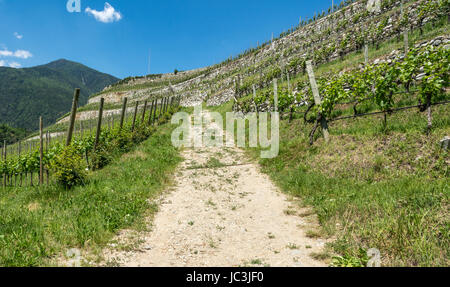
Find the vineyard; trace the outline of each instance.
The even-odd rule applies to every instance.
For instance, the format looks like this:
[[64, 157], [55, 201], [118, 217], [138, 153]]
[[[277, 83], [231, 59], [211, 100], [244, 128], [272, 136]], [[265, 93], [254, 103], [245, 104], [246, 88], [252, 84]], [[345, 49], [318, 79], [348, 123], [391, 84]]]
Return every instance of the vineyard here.
[[[381, 251], [383, 266], [449, 266], [449, 152], [440, 142], [448, 137], [450, 130], [449, 103], [450, 51], [449, 0], [380, 1], [379, 10], [367, 9], [368, 1], [347, 1], [299, 21], [298, 25], [216, 65], [194, 70], [126, 78], [91, 96], [87, 105], [79, 107], [76, 90], [72, 111], [59, 118], [55, 124], [44, 128], [41, 117], [40, 131], [14, 144], [2, 143], [0, 162], [0, 266], [35, 266], [60, 263], [56, 257], [73, 247], [98, 251], [111, 242], [112, 236], [122, 229], [143, 225], [144, 215], [152, 217], [159, 209], [161, 192], [180, 178], [176, 170], [182, 152], [171, 145], [170, 134], [175, 127], [169, 124], [171, 116], [179, 110], [190, 111], [192, 106], [202, 104], [209, 110], [222, 113], [231, 112], [243, 117], [254, 113], [276, 111], [280, 113], [280, 148], [278, 158], [260, 159], [261, 147], [244, 147], [231, 164], [233, 152], [211, 151], [208, 159], [205, 151], [188, 150], [188, 176], [182, 178], [181, 197], [185, 203], [193, 199], [183, 194], [185, 188], [203, 200], [203, 191], [212, 192], [211, 199], [204, 204], [213, 218], [220, 203], [215, 196], [222, 191], [233, 193], [240, 187], [254, 185], [256, 194], [260, 177], [243, 179], [247, 185], [237, 186], [237, 180], [248, 160], [260, 170], [281, 190], [293, 198], [288, 204], [305, 208], [297, 214], [289, 208], [279, 211], [278, 215], [295, 216], [297, 228], [305, 222], [318, 222], [319, 228], [301, 231], [312, 240], [324, 240], [323, 252], [307, 255], [333, 266], [367, 266], [367, 250], [375, 248]], [[201, 218], [181, 218], [175, 226], [186, 219], [189, 233], [201, 224]], [[288, 252], [306, 252], [312, 247], [288, 244]], [[235, 171], [231, 179], [218, 173], [219, 168]], [[238, 215], [241, 207], [233, 203], [226, 210]], [[274, 241], [274, 235], [262, 228], [264, 240]], [[216, 250], [215, 244], [209, 236], [202, 244]], [[213, 224], [209, 230], [222, 231], [226, 228]], [[243, 203], [247, 191], [235, 194]], [[204, 183], [195, 185], [205, 171]], [[197, 159], [208, 160], [203, 167]], [[210, 166], [214, 166], [212, 174], [206, 174]], [[135, 246], [119, 246], [127, 251]], [[231, 190], [220, 189], [230, 183]], [[182, 209], [192, 211], [192, 204]], [[180, 210], [170, 209], [170, 216]], [[147, 252], [155, 246], [145, 246]], [[227, 218], [220, 218], [221, 225]], [[273, 203], [267, 202], [267, 210]]]
[[412, 38], [412, 32], [421, 31], [420, 39], [425, 38], [429, 25], [435, 30], [446, 26], [449, 6], [448, 1], [434, 1], [426, 0], [404, 1], [401, 9], [400, 5], [401, 1], [384, 0], [379, 11], [371, 12], [367, 10], [367, 1], [342, 1], [341, 5], [317, 14], [313, 19], [301, 19], [299, 24], [275, 37], [221, 63], [210, 67], [167, 75], [128, 78], [120, 84], [108, 87], [102, 92], [91, 97], [88, 103], [97, 103], [102, 96], [108, 104], [120, 104], [122, 98], [126, 96], [131, 102], [168, 93], [172, 90], [182, 97], [182, 106], [191, 106], [199, 100], [205, 100], [208, 105], [219, 105], [233, 99], [233, 94], [239, 97], [252, 92], [253, 84], [257, 90], [271, 87], [273, 79], [289, 76], [294, 77], [305, 72], [306, 60], [312, 60], [316, 66], [343, 59], [347, 55], [360, 50], [367, 44], [378, 47], [385, 41], [400, 38], [406, 33]]
[[[429, 46], [425, 49], [413, 49], [405, 56], [395, 62], [367, 65], [361, 69], [348, 71], [339, 75], [326, 74], [318, 79], [318, 91], [323, 97], [320, 105], [315, 103], [311, 87], [308, 82], [300, 81], [293, 83], [296, 87], [297, 93], [293, 94], [290, 83], [278, 92], [278, 106], [280, 113], [289, 115], [291, 121], [295, 113], [302, 113], [305, 121], [316, 123], [311, 135], [311, 139], [322, 117], [329, 121], [339, 120], [344, 111], [342, 106], [349, 106], [352, 113], [348, 118], [358, 117], [375, 109], [385, 115], [384, 125], [388, 124], [385, 116], [397, 110], [412, 107], [404, 105], [415, 103], [421, 112], [427, 110], [428, 129], [431, 129], [432, 116], [430, 107], [437, 104], [448, 104], [450, 99], [448, 93], [450, 69], [450, 49], [443, 47]], [[274, 94], [272, 89], [266, 89], [252, 95], [241, 98], [235, 104], [234, 110], [245, 113], [272, 110], [274, 105]]]
[[[147, 100], [142, 111], [138, 111], [138, 102], [131, 117], [126, 115], [127, 100], [125, 98], [119, 124], [115, 126], [113, 117], [102, 119], [104, 100], [100, 102], [99, 116], [97, 120], [97, 127], [84, 131], [80, 128], [79, 132], [72, 137], [76, 121], [76, 108], [72, 113], [74, 121], [68, 127], [70, 131], [59, 136], [52, 140], [51, 134], [41, 132], [40, 141], [18, 143], [14, 146], [3, 145], [1, 156], [0, 169], [4, 188], [8, 186], [43, 185], [45, 176], [47, 185], [53, 180], [67, 188], [71, 188], [84, 182], [87, 170], [98, 170], [110, 163], [113, 155], [125, 153], [131, 148], [149, 137], [154, 131], [155, 127], [168, 121], [178, 107], [178, 97], [163, 98], [158, 106], [158, 100], [153, 100], [147, 111]], [[22, 147], [27, 147], [26, 152], [22, 152]]]

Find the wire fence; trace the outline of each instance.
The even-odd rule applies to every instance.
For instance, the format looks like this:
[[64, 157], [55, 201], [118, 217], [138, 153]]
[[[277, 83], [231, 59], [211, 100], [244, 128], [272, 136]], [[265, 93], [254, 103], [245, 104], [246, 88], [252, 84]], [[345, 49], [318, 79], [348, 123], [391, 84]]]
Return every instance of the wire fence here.
[[[79, 92], [79, 88], [75, 92], [72, 108], [66, 127], [66, 131], [44, 131], [42, 123], [42, 116], [40, 119], [40, 128], [39, 135], [23, 140], [11, 145], [7, 145], [5, 140], [1, 149], [0, 166], [0, 171], [3, 187], [31, 186], [49, 184], [52, 182], [49, 166], [44, 157], [44, 154], [48, 154], [54, 146], [67, 146], [71, 145], [75, 142], [89, 139], [94, 141], [94, 151], [99, 142], [102, 132], [117, 130], [124, 130], [133, 132], [140, 127], [144, 127], [157, 126], [162, 123], [160, 120], [166, 113], [171, 112], [174, 108], [178, 108], [180, 103], [180, 96], [174, 96], [166, 97], [159, 99], [146, 99], [141, 102], [136, 101], [130, 109], [128, 109], [128, 99], [124, 97], [122, 109], [120, 113], [107, 113], [108, 115], [104, 117], [104, 99], [102, 98], [99, 104], [99, 109], [94, 118], [82, 120], [77, 113]], [[86, 160], [89, 165], [89, 161], [86, 153]]]

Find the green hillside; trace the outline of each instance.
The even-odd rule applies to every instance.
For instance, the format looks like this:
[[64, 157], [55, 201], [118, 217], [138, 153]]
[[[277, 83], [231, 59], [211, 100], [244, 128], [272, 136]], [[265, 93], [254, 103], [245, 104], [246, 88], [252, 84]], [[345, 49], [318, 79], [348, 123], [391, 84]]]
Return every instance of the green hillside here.
[[0, 147], [2, 147], [5, 140], [6, 140], [7, 144], [11, 144], [25, 137], [27, 133], [25, 130], [21, 129], [12, 128], [7, 125], [3, 124], [0, 124]]
[[105, 87], [120, 80], [112, 76], [99, 72], [83, 65], [65, 60], [59, 60], [48, 64], [29, 68], [17, 69], [0, 67], [0, 117], [0, 123], [7, 124], [13, 127], [22, 128], [31, 131], [37, 129], [39, 116], [43, 116], [45, 125], [54, 123], [56, 119], [68, 112], [70, 110], [73, 93], [74, 88], [81, 88], [80, 105], [84, 105], [91, 94], [99, 92]]

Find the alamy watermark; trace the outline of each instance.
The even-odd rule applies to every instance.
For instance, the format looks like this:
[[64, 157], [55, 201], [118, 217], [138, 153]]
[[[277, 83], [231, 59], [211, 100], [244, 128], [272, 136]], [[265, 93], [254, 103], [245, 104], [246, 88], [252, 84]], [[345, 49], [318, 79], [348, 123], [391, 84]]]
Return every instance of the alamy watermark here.
[[[245, 147], [248, 139], [248, 146], [253, 148], [260, 147], [264, 150], [261, 151], [261, 158], [274, 158], [278, 156], [279, 152], [279, 125], [280, 117], [278, 111], [267, 113], [269, 112], [250, 113], [244, 116], [239, 116], [232, 112], [226, 113], [226, 119], [224, 120], [221, 114], [216, 112], [210, 112], [204, 113], [201, 106], [194, 107], [193, 115], [183, 112], [179, 112], [174, 114], [171, 121], [173, 125], [180, 125], [172, 132], [172, 144], [176, 147], [192, 147], [196, 148], [209, 147]], [[224, 123], [226, 124], [224, 130]], [[270, 139], [268, 135], [270, 132]]]
[[71, 13], [77, 12], [78, 13], [82, 12], [81, 11], [81, 0], [68, 0], [66, 6], [67, 11]]

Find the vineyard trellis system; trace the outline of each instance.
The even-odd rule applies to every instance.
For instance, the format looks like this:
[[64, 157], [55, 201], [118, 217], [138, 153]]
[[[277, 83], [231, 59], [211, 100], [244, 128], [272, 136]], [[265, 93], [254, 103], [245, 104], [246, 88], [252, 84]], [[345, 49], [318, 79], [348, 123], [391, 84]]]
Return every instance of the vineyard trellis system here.
[[[104, 99], [102, 98], [99, 104], [99, 112], [97, 118], [89, 121], [89, 129], [84, 128], [83, 121], [80, 120], [78, 133], [76, 129], [76, 116], [80, 89], [76, 88], [67, 133], [53, 137], [49, 131], [44, 133], [41, 116], [40, 121], [40, 130], [37, 143], [32, 141], [26, 142], [20, 142], [8, 148], [5, 141], [1, 150], [0, 165], [0, 173], [2, 177], [2, 184], [3, 188], [15, 186], [34, 186], [36, 182], [40, 185], [50, 184], [50, 180], [53, 160], [64, 152], [65, 148], [72, 147], [85, 159], [87, 169], [95, 169], [96, 167], [90, 157], [102, 152], [99, 147], [102, 144], [107, 144], [114, 140], [130, 141], [135, 142], [148, 137], [150, 128], [166, 122], [171, 114], [179, 108], [180, 102], [180, 96], [165, 97], [159, 100], [152, 100], [150, 109], [147, 114], [147, 100], [141, 116], [138, 118], [139, 102], [137, 102], [131, 122], [126, 112], [128, 99], [124, 98], [122, 111], [120, 115], [120, 125], [115, 126], [116, 116], [112, 115], [104, 120], [103, 114], [104, 106]], [[93, 120], [97, 122], [97, 128], [92, 124]]]
[[[334, 75], [319, 79], [317, 84], [311, 66], [308, 70], [310, 83], [299, 82], [298, 85], [304, 93], [294, 95], [289, 86], [280, 90], [274, 88], [273, 93], [277, 92], [280, 113], [288, 113], [291, 121], [294, 113], [298, 112], [299, 106], [309, 105], [303, 114], [305, 122], [313, 123], [314, 126], [310, 134], [310, 141], [312, 145], [314, 135], [320, 123], [326, 129], [326, 123], [346, 119], [379, 114], [384, 114], [384, 125], [387, 125], [387, 115], [399, 111], [414, 108], [419, 108], [421, 112], [427, 111], [428, 133], [432, 127], [432, 106], [448, 104], [448, 93], [450, 68], [450, 50], [446, 47], [427, 46], [423, 49], [412, 49], [402, 58], [389, 64], [383, 63], [376, 65], [368, 65], [361, 69], [355, 70], [338, 75]], [[246, 114], [253, 106], [258, 111], [264, 110], [260, 105], [273, 106], [274, 96], [269, 89], [257, 96], [255, 90], [252, 97], [235, 100], [235, 106], [238, 105]], [[413, 84], [416, 88], [418, 104], [401, 107], [395, 107], [394, 95], [413, 95], [411, 88]], [[333, 113], [338, 105], [353, 103], [353, 115], [344, 117], [333, 118]], [[372, 113], [361, 113], [357, 112], [357, 106], [364, 103], [376, 105], [380, 110]], [[316, 85], [321, 98], [313, 92]], [[307, 117], [311, 112], [314, 116]]]

